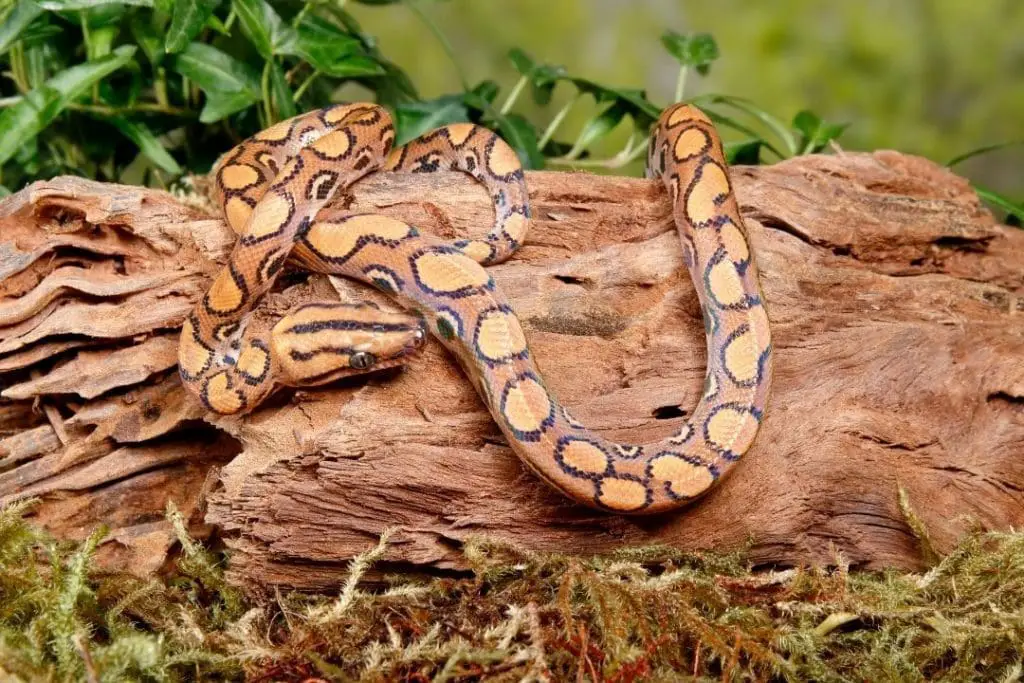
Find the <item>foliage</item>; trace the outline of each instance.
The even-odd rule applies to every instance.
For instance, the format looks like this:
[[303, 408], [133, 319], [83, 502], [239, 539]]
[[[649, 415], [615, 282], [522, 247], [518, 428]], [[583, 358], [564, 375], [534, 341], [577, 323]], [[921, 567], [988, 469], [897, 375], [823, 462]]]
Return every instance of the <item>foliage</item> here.
[[[549, 163], [621, 168], [640, 157], [646, 149], [646, 134], [660, 110], [641, 90], [612, 87], [572, 75], [560, 66], [537, 63], [519, 48], [508, 55], [521, 77], [499, 105], [500, 85], [487, 79], [460, 92], [424, 101], [404, 73], [385, 58], [342, 3], [287, 0], [234, 0], [208, 3], [195, 0], [8, 0], [0, 32], [0, 52], [10, 79], [2, 84], [0, 123], [0, 167], [5, 185], [13, 189], [31, 180], [67, 173], [131, 183], [166, 184], [186, 172], [204, 172], [220, 152], [271, 123], [340, 99], [373, 98], [394, 112], [399, 144], [446, 122], [472, 120], [496, 130], [516, 148], [527, 168], [540, 168]], [[730, 148], [735, 160], [757, 163], [763, 148], [779, 158], [819, 150], [844, 128], [823, 124], [813, 114], [803, 113], [789, 127], [747, 101], [724, 97], [702, 98], [701, 104], [730, 108], [780, 138], [773, 144], [733, 117], [715, 113], [717, 121], [740, 130], [750, 138]], [[662, 42], [680, 64], [679, 99], [689, 70], [706, 75], [719, 50], [710, 35], [684, 36], [668, 32]], [[535, 102], [547, 105], [556, 86], [572, 88], [573, 102], [557, 111], [543, 130], [512, 109], [527, 85]], [[634, 131], [626, 148], [608, 160], [588, 160], [591, 149], [628, 118]], [[594, 112], [570, 143], [554, 139], [570, 108], [587, 98]], [[413, 1], [410, 6], [447, 48], [447, 41]], [[356, 0], [364, 4], [396, 4], [379, 0]]]
[[[520, 77], [499, 104], [500, 85], [489, 79], [471, 86], [461, 70], [449, 43], [414, 0], [354, 0], [359, 4], [407, 6], [433, 32], [458, 69], [463, 91], [424, 101], [406, 74], [381, 53], [373, 36], [366, 34], [343, 2], [297, 0], [1, 0], [0, 57], [10, 78], [0, 85], [0, 195], [35, 179], [72, 174], [119, 182], [167, 185], [186, 173], [204, 173], [218, 155], [251, 134], [279, 120], [342, 99], [373, 99], [393, 111], [400, 144], [439, 125], [468, 119], [496, 130], [516, 149], [526, 167], [564, 166], [632, 170], [645, 153], [648, 130], [661, 109], [642, 90], [609, 86], [571, 74], [562, 66], [537, 62], [519, 48], [510, 49], [508, 57]], [[706, 110], [717, 124], [742, 135], [725, 146], [729, 162], [755, 164], [823, 150], [844, 132], [848, 124], [829, 123], [810, 110], [801, 110], [787, 123], [745, 98], [704, 93], [689, 99]], [[712, 35], [666, 32], [661, 37], [662, 46], [679, 64], [675, 101], [683, 100], [689, 74], [706, 75], [721, 53]], [[558, 87], [570, 89], [572, 95], [541, 127], [513, 109], [528, 87], [535, 106], [546, 107]], [[607, 158], [591, 159], [592, 153], [628, 120], [631, 131], [624, 147]], [[986, 188], [978, 188], [980, 196], [1019, 222], [1024, 206]], [[560, 140], [568, 113], [584, 105], [589, 113], [576, 134]]]
[[388, 579], [374, 592], [362, 585], [369, 567], [385, 553], [390, 535], [351, 564], [349, 579], [337, 597], [289, 594], [266, 599], [245, 598], [226, 583], [216, 557], [189, 538], [180, 515], [168, 510], [183, 548], [174, 569], [162, 580], [103, 575], [90, 561], [103, 536], [101, 529], [78, 545], [58, 544], [24, 520], [29, 502], [0, 510], [0, 674], [6, 680], [184, 681], [189, 680], [406, 680], [676, 680], [682, 671], [700, 680], [900, 680], [963, 681], [1018, 680], [1024, 660], [1024, 533], [974, 533], [924, 574], [851, 572], [840, 555], [831, 567], [754, 572], [742, 556], [691, 555], [662, 548], [632, 549], [609, 557], [585, 559], [529, 553], [506, 544], [476, 538], [464, 549], [471, 576], [417, 582], [406, 577]]

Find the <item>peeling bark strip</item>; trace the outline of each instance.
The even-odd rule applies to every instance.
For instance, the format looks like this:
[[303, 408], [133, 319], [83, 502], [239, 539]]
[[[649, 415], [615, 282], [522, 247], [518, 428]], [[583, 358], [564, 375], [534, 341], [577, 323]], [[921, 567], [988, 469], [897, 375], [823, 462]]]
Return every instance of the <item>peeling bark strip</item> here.
[[[0, 390], [0, 502], [31, 493], [45, 498], [38, 517], [60, 535], [81, 537], [98, 521], [115, 528], [106, 556], [110, 565], [148, 571], [173, 540], [161, 517], [168, 499], [190, 516], [197, 531], [218, 527], [234, 550], [230, 573], [251, 587], [333, 588], [344, 578], [346, 563], [386, 527], [400, 527], [386, 559], [414, 572], [463, 569], [458, 546], [469, 535], [490, 534], [539, 550], [591, 554], [637, 544], [665, 543], [683, 548], [728, 550], [749, 543], [753, 561], [766, 563], [830, 562], [838, 549], [854, 565], [915, 567], [919, 547], [899, 507], [900, 485], [941, 553], [971, 524], [1000, 529], [1024, 524], [1024, 232], [995, 225], [965, 181], [922, 159], [881, 152], [804, 157], [765, 168], [737, 168], [734, 177], [760, 267], [776, 342], [776, 379], [765, 425], [743, 463], [714, 492], [689, 510], [651, 519], [618, 518], [571, 505], [519, 465], [456, 363], [435, 343], [407, 369], [323, 390], [283, 393], [250, 418], [207, 420], [181, 389], [167, 357], [181, 319], [233, 242], [218, 220], [163, 193], [65, 178], [28, 187], [0, 205]], [[642, 442], [669, 434], [699, 399], [706, 359], [697, 301], [683, 264], [666, 197], [654, 182], [583, 174], [531, 173], [535, 223], [526, 245], [511, 262], [491, 269], [520, 314], [548, 385], [582, 421], [615, 439]], [[362, 212], [385, 212], [446, 236], [481, 233], [492, 219], [486, 194], [466, 178], [378, 175], [361, 183], [335, 206]], [[347, 283], [296, 272], [260, 304], [254, 324], [266, 324], [295, 303], [327, 297], [386, 299]], [[51, 421], [56, 414], [70, 442], [63, 446]]]

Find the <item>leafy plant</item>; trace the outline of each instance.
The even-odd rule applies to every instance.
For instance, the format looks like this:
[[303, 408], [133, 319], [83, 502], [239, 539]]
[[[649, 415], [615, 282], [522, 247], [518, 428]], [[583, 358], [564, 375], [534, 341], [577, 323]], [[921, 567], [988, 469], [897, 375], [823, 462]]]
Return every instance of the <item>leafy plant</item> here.
[[[0, 29], [0, 55], [9, 77], [0, 84], [0, 169], [5, 187], [15, 188], [35, 179], [70, 173], [110, 181], [164, 185], [187, 172], [206, 172], [216, 156], [251, 134], [279, 120], [331, 103], [342, 86], [357, 85], [394, 113], [400, 144], [438, 125], [469, 119], [498, 131], [516, 149], [527, 168], [565, 165], [612, 169], [625, 167], [644, 155], [648, 131], [660, 110], [641, 90], [613, 87], [569, 74], [563, 67], [537, 62], [519, 48], [508, 53], [521, 78], [498, 103], [502, 87], [490, 80], [471, 86], [462, 75], [463, 91], [423, 101], [405, 73], [386, 59], [341, 2], [285, 0], [7, 0]], [[780, 158], [819, 150], [844, 129], [802, 112], [789, 127], [745, 100], [718, 95], [696, 98], [718, 122], [743, 133], [748, 139], [727, 147], [733, 162], [760, 163], [762, 149]], [[685, 35], [668, 32], [661, 41], [680, 64], [678, 98], [682, 98], [687, 73], [706, 74], [719, 54], [717, 45], [709, 34]], [[549, 105], [556, 87], [571, 87], [574, 96], [540, 128], [513, 109], [526, 90], [538, 105]], [[633, 130], [624, 149], [607, 159], [591, 159], [592, 151], [628, 118]], [[459, 69], [450, 45], [414, 0], [354, 0], [363, 4], [391, 5], [412, 10], [443, 45]], [[569, 111], [587, 99], [594, 111], [575, 135], [557, 140]], [[724, 113], [725, 108], [754, 120], [749, 126]], [[773, 143], [750, 126], [762, 127], [777, 138]]]
[[[974, 188], [979, 197], [1006, 214], [1005, 223], [1018, 227], [1024, 226], [1024, 201], [1014, 201], [1002, 194], [975, 184]], [[946, 163], [947, 168], [951, 168], [971, 158], [1012, 147], [1024, 145], [1024, 140], [1018, 140], [981, 147], [958, 155]]]

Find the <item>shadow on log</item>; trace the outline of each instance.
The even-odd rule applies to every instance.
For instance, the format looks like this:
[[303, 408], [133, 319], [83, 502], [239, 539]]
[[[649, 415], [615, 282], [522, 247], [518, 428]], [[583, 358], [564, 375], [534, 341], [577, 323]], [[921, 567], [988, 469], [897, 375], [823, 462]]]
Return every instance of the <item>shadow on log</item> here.
[[[745, 461], [711, 494], [687, 510], [652, 518], [620, 518], [572, 505], [530, 474], [510, 451], [458, 365], [435, 342], [408, 368], [315, 391], [283, 392], [246, 419], [206, 416], [177, 383], [174, 349], [181, 321], [231, 247], [232, 237], [208, 205], [155, 191], [62, 178], [29, 186], [0, 206], [0, 502], [38, 495], [37, 519], [60, 536], [83, 537], [99, 522], [113, 527], [102, 558], [109, 566], [144, 573], [157, 569], [175, 540], [162, 511], [173, 500], [199, 534], [215, 531], [232, 547], [231, 576], [250, 587], [332, 588], [344, 578], [346, 563], [388, 527], [399, 528], [386, 560], [407, 571], [455, 571], [465, 568], [459, 545], [470, 535], [491, 535], [540, 551], [593, 554], [631, 545], [667, 544], [688, 550], [747, 548], [756, 564], [832, 563], [836, 550], [857, 567], [919, 567], [921, 550], [898, 499], [901, 487], [940, 553], [969, 527], [1002, 528], [1024, 525], [1024, 232], [997, 225], [963, 180], [922, 159], [883, 152], [802, 157], [770, 167], [734, 169], [734, 179], [761, 271], [776, 343], [776, 378], [765, 424]], [[654, 181], [539, 171], [528, 175], [536, 221], [525, 246], [512, 260], [491, 270], [520, 315], [548, 385], [584, 423], [617, 440], [643, 442], [670, 434], [699, 398], [706, 362], [698, 302], [685, 270], [665, 194]], [[388, 213], [446, 237], [477, 233], [492, 220], [486, 193], [461, 176], [380, 176], [362, 181], [332, 209]], [[387, 298], [349, 283], [295, 271], [287, 273], [257, 313], [268, 318], [311, 298], [368, 298], [388, 307]]]

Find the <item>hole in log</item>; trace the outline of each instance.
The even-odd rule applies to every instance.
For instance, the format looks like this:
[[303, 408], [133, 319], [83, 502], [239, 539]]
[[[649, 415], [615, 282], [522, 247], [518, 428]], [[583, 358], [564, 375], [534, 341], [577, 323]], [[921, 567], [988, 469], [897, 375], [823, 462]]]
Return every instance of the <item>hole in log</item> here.
[[687, 413], [678, 406], [671, 405], [673, 406], [661, 406], [653, 410], [652, 413], [655, 418], [660, 420], [665, 419], [669, 419], [685, 417]]

